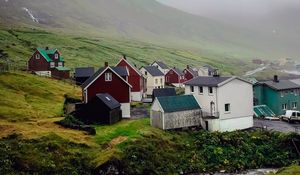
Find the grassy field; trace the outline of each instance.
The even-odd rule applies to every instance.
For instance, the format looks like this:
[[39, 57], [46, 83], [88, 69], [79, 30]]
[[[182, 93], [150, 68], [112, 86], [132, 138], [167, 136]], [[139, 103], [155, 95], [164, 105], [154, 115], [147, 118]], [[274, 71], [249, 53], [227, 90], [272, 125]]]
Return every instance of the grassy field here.
[[[43, 31], [24, 28], [16, 30], [8, 29], [0, 29], [0, 50], [8, 54], [10, 64], [15, 65], [19, 65], [24, 68], [26, 67], [26, 63], [33, 51], [37, 47], [45, 47], [47, 46], [59, 49], [65, 58], [67, 67], [73, 68], [79, 66], [93, 66], [98, 67], [103, 65], [105, 61], [108, 61], [110, 65], [115, 65], [123, 54], [127, 55], [130, 61], [137, 65], [139, 67], [143, 65], [148, 64], [158, 59], [165, 61], [170, 67], [176, 66], [177, 67], [184, 68], [187, 64], [199, 67], [208, 64], [219, 68], [223, 74], [234, 74], [241, 75], [248, 70], [253, 69], [254, 65], [251, 64], [249, 60], [237, 59], [221, 56], [211, 56], [207, 57], [200, 51], [169, 48], [144, 42], [142, 42], [131, 40], [118, 40], [110, 38], [105, 38], [79, 37], [74, 35], [58, 34]], [[0, 62], [7, 62], [4, 58], [0, 58]]]

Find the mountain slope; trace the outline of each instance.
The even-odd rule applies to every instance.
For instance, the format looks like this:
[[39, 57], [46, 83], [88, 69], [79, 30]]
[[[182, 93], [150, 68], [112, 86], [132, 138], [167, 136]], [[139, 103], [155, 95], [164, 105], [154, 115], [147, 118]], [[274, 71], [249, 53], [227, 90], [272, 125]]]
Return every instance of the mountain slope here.
[[294, 48], [286, 50], [281, 48], [276, 39], [269, 36], [258, 35], [260, 33], [253, 33], [247, 30], [230, 26], [205, 18], [188, 14], [183, 12], [161, 4], [153, 0], [131, 0], [127, 1], [117, 0], [87, 0], [83, 1], [77, 0], [30, 0], [26, 1], [20, 0], [0, 0], [0, 17], [3, 25], [8, 26], [29, 26], [73, 32], [75, 31], [90, 35], [99, 34], [103, 36], [109, 36], [130, 38], [155, 43], [165, 44], [200, 49], [203, 54], [207, 54], [228, 55], [232, 57], [245, 57], [268, 56], [272, 57], [291, 56], [295, 56]]

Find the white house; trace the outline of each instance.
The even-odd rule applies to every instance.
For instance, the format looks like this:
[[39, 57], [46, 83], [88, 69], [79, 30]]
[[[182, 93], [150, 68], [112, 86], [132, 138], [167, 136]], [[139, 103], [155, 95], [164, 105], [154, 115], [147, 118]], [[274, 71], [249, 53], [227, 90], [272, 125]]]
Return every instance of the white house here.
[[153, 66], [145, 66], [140, 69], [140, 70], [142, 74], [143, 74], [146, 79], [146, 95], [152, 95], [153, 91], [153, 89], [160, 89], [165, 87], [165, 77], [164, 75], [157, 67]]
[[170, 69], [169, 68], [164, 62], [160, 61], [155, 61], [149, 66], [154, 66], [158, 68], [163, 74], [164, 72], [164, 76]]
[[210, 131], [232, 131], [236, 130], [249, 128], [253, 127], [253, 93], [252, 84], [247, 81], [237, 77], [224, 77], [214, 76], [210, 77], [206, 76], [201, 76], [185, 82], [185, 94], [193, 94], [201, 105], [202, 110], [203, 114], [202, 125], [205, 128]]
[[200, 106], [197, 101], [193, 95], [184, 95], [182, 96], [169, 96], [159, 97], [155, 98], [151, 108], [150, 115], [150, 120], [151, 126], [160, 128], [164, 130], [182, 128], [188, 127], [201, 126], [201, 110]]

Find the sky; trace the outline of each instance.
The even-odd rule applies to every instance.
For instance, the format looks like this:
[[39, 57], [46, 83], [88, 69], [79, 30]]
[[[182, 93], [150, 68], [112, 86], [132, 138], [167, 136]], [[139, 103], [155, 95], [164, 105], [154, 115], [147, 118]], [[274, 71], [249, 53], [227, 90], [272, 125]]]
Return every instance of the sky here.
[[265, 15], [270, 13], [275, 10], [282, 8], [297, 7], [300, 9], [300, 0], [158, 0], [158, 1], [179, 9], [183, 10], [190, 13], [197, 14], [202, 16], [211, 17], [219, 17], [223, 15], [228, 16], [234, 15], [251, 16], [256, 16]]

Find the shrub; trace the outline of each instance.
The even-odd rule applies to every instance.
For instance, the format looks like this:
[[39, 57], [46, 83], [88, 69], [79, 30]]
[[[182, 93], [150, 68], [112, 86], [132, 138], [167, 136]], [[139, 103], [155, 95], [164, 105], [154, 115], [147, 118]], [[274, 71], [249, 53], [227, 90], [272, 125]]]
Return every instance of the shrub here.
[[56, 122], [58, 124], [64, 127], [74, 129], [85, 131], [91, 135], [96, 135], [96, 129], [94, 127], [87, 125], [84, 124], [84, 123], [73, 116], [71, 115], [67, 115], [63, 120]]

